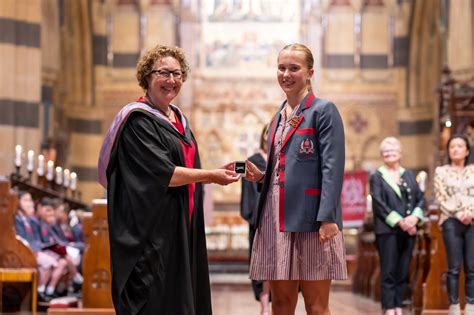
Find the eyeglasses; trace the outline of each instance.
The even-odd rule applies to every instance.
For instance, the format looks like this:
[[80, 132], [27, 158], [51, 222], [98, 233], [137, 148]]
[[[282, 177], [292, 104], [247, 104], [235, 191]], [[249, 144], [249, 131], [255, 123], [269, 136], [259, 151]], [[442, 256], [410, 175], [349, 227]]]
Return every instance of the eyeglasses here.
[[180, 70], [176, 70], [172, 71], [164, 69], [160, 69], [156, 70], [153, 70], [149, 73], [155, 73], [164, 78], [169, 78], [173, 77], [175, 79], [181, 79], [183, 74]]

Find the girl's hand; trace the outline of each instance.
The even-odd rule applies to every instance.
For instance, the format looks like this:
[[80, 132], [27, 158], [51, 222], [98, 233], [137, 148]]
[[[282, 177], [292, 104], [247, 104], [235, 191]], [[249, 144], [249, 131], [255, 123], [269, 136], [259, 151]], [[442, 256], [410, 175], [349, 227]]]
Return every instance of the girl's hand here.
[[245, 179], [252, 182], [260, 182], [264, 177], [265, 173], [260, 171], [253, 163], [248, 160], [246, 160], [246, 172]]
[[330, 240], [336, 236], [339, 232], [339, 230], [337, 224], [330, 222], [322, 222], [321, 225], [319, 232], [320, 243], [322, 244]]

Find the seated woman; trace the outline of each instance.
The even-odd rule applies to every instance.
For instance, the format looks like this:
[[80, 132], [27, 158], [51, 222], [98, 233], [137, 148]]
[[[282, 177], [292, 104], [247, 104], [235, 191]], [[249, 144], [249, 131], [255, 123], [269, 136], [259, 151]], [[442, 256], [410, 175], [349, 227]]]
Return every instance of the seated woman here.
[[65, 261], [61, 261], [56, 257], [50, 255], [42, 249], [42, 245], [39, 234], [38, 221], [34, 214], [34, 203], [30, 193], [21, 190], [18, 194], [19, 200], [16, 218], [16, 233], [26, 241], [35, 253], [36, 258], [38, 265], [38, 286], [37, 290], [39, 299], [45, 301], [49, 301], [54, 295], [54, 291], [57, 284], [64, 272], [66, 267]]

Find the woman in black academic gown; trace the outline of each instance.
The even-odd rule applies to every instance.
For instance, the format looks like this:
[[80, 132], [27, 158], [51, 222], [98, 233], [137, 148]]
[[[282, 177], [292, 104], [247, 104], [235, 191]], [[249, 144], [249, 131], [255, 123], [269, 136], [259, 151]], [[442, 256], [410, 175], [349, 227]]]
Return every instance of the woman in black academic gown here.
[[[241, 216], [249, 223], [249, 257], [252, 252], [252, 246], [257, 228], [256, 224], [257, 220], [257, 210], [260, 194], [257, 188], [257, 183], [249, 181], [242, 177], [242, 189], [240, 207]], [[256, 300], [260, 301], [261, 309], [261, 315], [270, 315], [270, 310], [269, 305], [270, 289], [268, 281], [252, 280], [252, 286]], [[267, 145], [268, 129], [269, 125], [267, 125], [263, 128], [260, 140], [260, 150], [247, 159], [254, 164], [261, 172], [265, 171], [267, 160]]]
[[145, 92], [144, 96], [124, 107], [116, 116], [104, 140], [99, 159], [99, 180], [103, 186], [107, 187], [112, 276], [112, 295], [116, 314], [195, 314], [204, 315], [211, 314], [210, 290], [203, 216], [202, 182], [225, 185], [237, 181], [240, 177], [232, 171], [223, 169], [201, 170], [198, 149], [187, 119], [179, 108], [170, 103], [178, 94], [189, 73], [189, 68], [181, 48], [158, 45], [144, 54], [137, 66], [137, 81]]

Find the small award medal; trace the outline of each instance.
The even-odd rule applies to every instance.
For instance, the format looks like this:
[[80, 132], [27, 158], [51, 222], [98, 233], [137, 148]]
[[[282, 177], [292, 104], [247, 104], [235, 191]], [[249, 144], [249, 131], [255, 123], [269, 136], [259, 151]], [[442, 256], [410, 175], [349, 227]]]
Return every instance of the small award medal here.
[[292, 118], [291, 119], [289, 123], [293, 128], [296, 128], [298, 125], [299, 120], [300, 116], [295, 116]]

